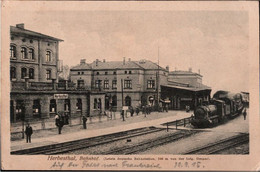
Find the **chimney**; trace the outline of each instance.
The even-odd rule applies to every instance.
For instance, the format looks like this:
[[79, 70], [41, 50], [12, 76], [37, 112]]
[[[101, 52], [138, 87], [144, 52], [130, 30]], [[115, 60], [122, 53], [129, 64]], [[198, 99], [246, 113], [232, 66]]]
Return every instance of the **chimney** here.
[[200, 68], [198, 71], [199, 75], [200, 73]]
[[24, 29], [24, 23], [20, 23], [22, 24], [16, 24], [16, 27], [22, 29]]
[[123, 65], [125, 65], [125, 57], [123, 57]]
[[80, 64], [85, 64], [86, 60], [87, 59], [81, 59], [80, 62]]
[[103, 63], [107, 62], [105, 61], [107, 60], [103, 59]]
[[96, 66], [98, 66], [98, 61], [100, 60], [96, 59]]
[[189, 71], [190, 72], [192, 72], [192, 68], [190, 66]]
[[131, 58], [129, 58], [128, 60], [130, 63], [131, 59]]
[[169, 70], [169, 66], [167, 64], [166, 69], [168, 72]]

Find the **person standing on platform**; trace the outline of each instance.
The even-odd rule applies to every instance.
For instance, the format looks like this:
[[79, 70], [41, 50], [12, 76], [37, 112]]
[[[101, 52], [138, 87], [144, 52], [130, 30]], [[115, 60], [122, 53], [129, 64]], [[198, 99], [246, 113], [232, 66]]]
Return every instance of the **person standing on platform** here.
[[133, 107], [131, 105], [130, 107], [130, 111], [131, 117], [133, 117], [134, 111]]
[[83, 124], [83, 128], [86, 129], [87, 128], [86, 124], [87, 120], [87, 117], [84, 115], [82, 118]]
[[29, 143], [27, 142], [31, 143], [31, 135], [33, 134], [33, 130], [29, 123], [28, 123], [26, 127], [25, 133], [26, 135], [26, 142]]
[[137, 106], [136, 111], [137, 116], [139, 113], [139, 108]]
[[124, 112], [124, 110], [121, 110], [121, 114], [123, 121], [125, 121]]
[[244, 120], [246, 120], [247, 112], [246, 111], [246, 107], [243, 112]]

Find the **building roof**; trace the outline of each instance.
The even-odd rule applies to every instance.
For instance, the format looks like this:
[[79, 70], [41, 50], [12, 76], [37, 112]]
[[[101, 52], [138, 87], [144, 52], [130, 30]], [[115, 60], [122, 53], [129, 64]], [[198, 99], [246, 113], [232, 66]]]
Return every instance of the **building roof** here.
[[[102, 70], [107, 70], [112, 69], [110, 70], [117, 69], [138, 69], [147, 70], [151, 69], [153, 70], [158, 69], [158, 65], [148, 60], [143, 61], [143, 59], [140, 63], [140, 61], [124, 61], [126, 62], [120, 61], [105, 61], [105, 62], [97, 60], [89, 64], [89, 63], [80, 64], [76, 66], [71, 68], [71, 70], [81, 70], [85, 69]], [[165, 69], [159, 66], [159, 69], [163, 70], [167, 70]]]
[[125, 61], [125, 63], [122, 62], [124, 61], [112, 61], [104, 62], [98, 61], [97, 65], [96, 66], [96, 61], [94, 61], [91, 65], [92, 69], [96, 70], [111, 69], [139, 69], [140, 67], [133, 62], [131, 61]]
[[[155, 63], [149, 60], [141, 60], [139, 61], [134, 61], [136, 64], [143, 68], [147, 70], [158, 70], [158, 65]], [[167, 70], [165, 69], [160, 66], [159, 65], [159, 69], [162, 70]]]
[[194, 91], [194, 92], [206, 90], [211, 90], [211, 88], [207, 86], [202, 84], [200, 87], [189, 87], [174, 85], [160, 85], [162, 86], [170, 88], [183, 89], [183, 90]]
[[71, 70], [91, 70], [92, 68], [90, 67], [92, 66], [86, 63], [84, 64], [80, 64], [75, 66], [70, 69]]
[[11, 34], [14, 34], [24, 36], [28, 36], [40, 38], [44, 39], [48, 39], [58, 41], [64, 41], [62, 40], [51, 36], [45, 35], [40, 33], [25, 29], [19, 27], [11, 26], [10, 25], [10, 30]]
[[183, 71], [179, 70], [177, 71], [173, 71], [169, 72], [169, 75], [196, 75], [203, 76], [201, 75], [200, 74], [189, 71]]

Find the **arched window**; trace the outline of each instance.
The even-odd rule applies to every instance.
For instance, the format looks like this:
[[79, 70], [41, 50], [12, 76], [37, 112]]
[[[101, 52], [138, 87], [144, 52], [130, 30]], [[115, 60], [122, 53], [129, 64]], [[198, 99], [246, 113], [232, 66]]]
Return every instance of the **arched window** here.
[[100, 109], [101, 111], [102, 107], [102, 103], [101, 98], [99, 98], [98, 105], [98, 109]]
[[29, 79], [34, 79], [34, 70], [35, 69], [31, 68], [29, 70]]
[[11, 45], [10, 48], [10, 58], [16, 58], [16, 47], [13, 45]]
[[35, 60], [33, 59], [35, 59], [34, 54], [34, 50], [35, 49], [31, 48], [29, 50], [29, 59]]
[[126, 98], [125, 96], [125, 106], [131, 106], [131, 97], [127, 96]]
[[115, 94], [112, 98], [112, 106], [117, 106], [117, 96]]
[[49, 105], [50, 109], [51, 114], [52, 113], [56, 112], [56, 107], [57, 109], [56, 104], [56, 100], [55, 99], [51, 99], [50, 102], [50, 107]]
[[40, 117], [41, 111], [41, 109], [40, 100], [38, 99], [34, 100], [33, 101], [33, 116], [36, 117]]
[[10, 70], [10, 78], [12, 79], [16, 78], [16, 68], [15, 67], [11, 67]]
[[46, 79], [49, 80], [51, 79], [51, 70], [46, 70]]
[[24, 47], [22, 47], [21, 50], [21, 55], [23, 59], [28, 59], [27, 53], [27, 49]]
[[27, 69], [25, 68], [21, 68], [21, 78], [24, 79], [27, 75]]
[[82, 101], [79, 97], [77, 100], [76, 107], [77, 110], [82, 111]]
[[97, 109], [97, 99], [95, 97], [94, 102], [94, 109]]
[[46, 62], [50, 62], [51, 60], [51, 51], [46, 51]]

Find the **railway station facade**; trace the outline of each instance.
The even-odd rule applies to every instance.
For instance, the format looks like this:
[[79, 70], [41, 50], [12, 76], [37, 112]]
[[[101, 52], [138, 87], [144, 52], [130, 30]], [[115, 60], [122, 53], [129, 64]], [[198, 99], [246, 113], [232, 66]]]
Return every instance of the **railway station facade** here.
[[71, 119], [77, 118], [79, 123], [82, 115], [92, 116], [99, 115], [107, 110], [118, 111], [122, 109], [122, 106], [131, 106], [134, 108], [149, 105], [154, 108], [158, 103], [165, 104], [171, 109], [183, 109], [184, 101], [193, 104], [191, 107], [195, 107], [202, 100], [209, 100], [210, 92], [210, 88], [205, 86], [201, 83], [202, 77], [200, 74], [198, 81], [193, 80], [194, 83], [198, 82], [199, 84], [186, 83], [189, 77], [180, 75], [178, 78], [184, 77], [184, 80], [176, 79], [176, 73], [169, 71], [169, 67], [164, 68], [149, 60], [144, 60], [134, 61], [124, 58], [120, 61], [114, 61], [98, 60], [88, 63], [83, 58], [78, 65], [70, 68], [70, 81], [66, 80], [62, 82], [58, 81], [58, 75], [61, 70], [59, 55], [59, 44], [63, 40], [25, 29], [23, 24], [19, 24], [10, 28], [10, 83], [11, 88], [10, 95], [10, 117], [11, 123], [19, 123], [23, 118], [27, 121], [41, 121], [44, 129], [44, 121], [52, 120], [57, 112], [61, 112], [69, 115]]

